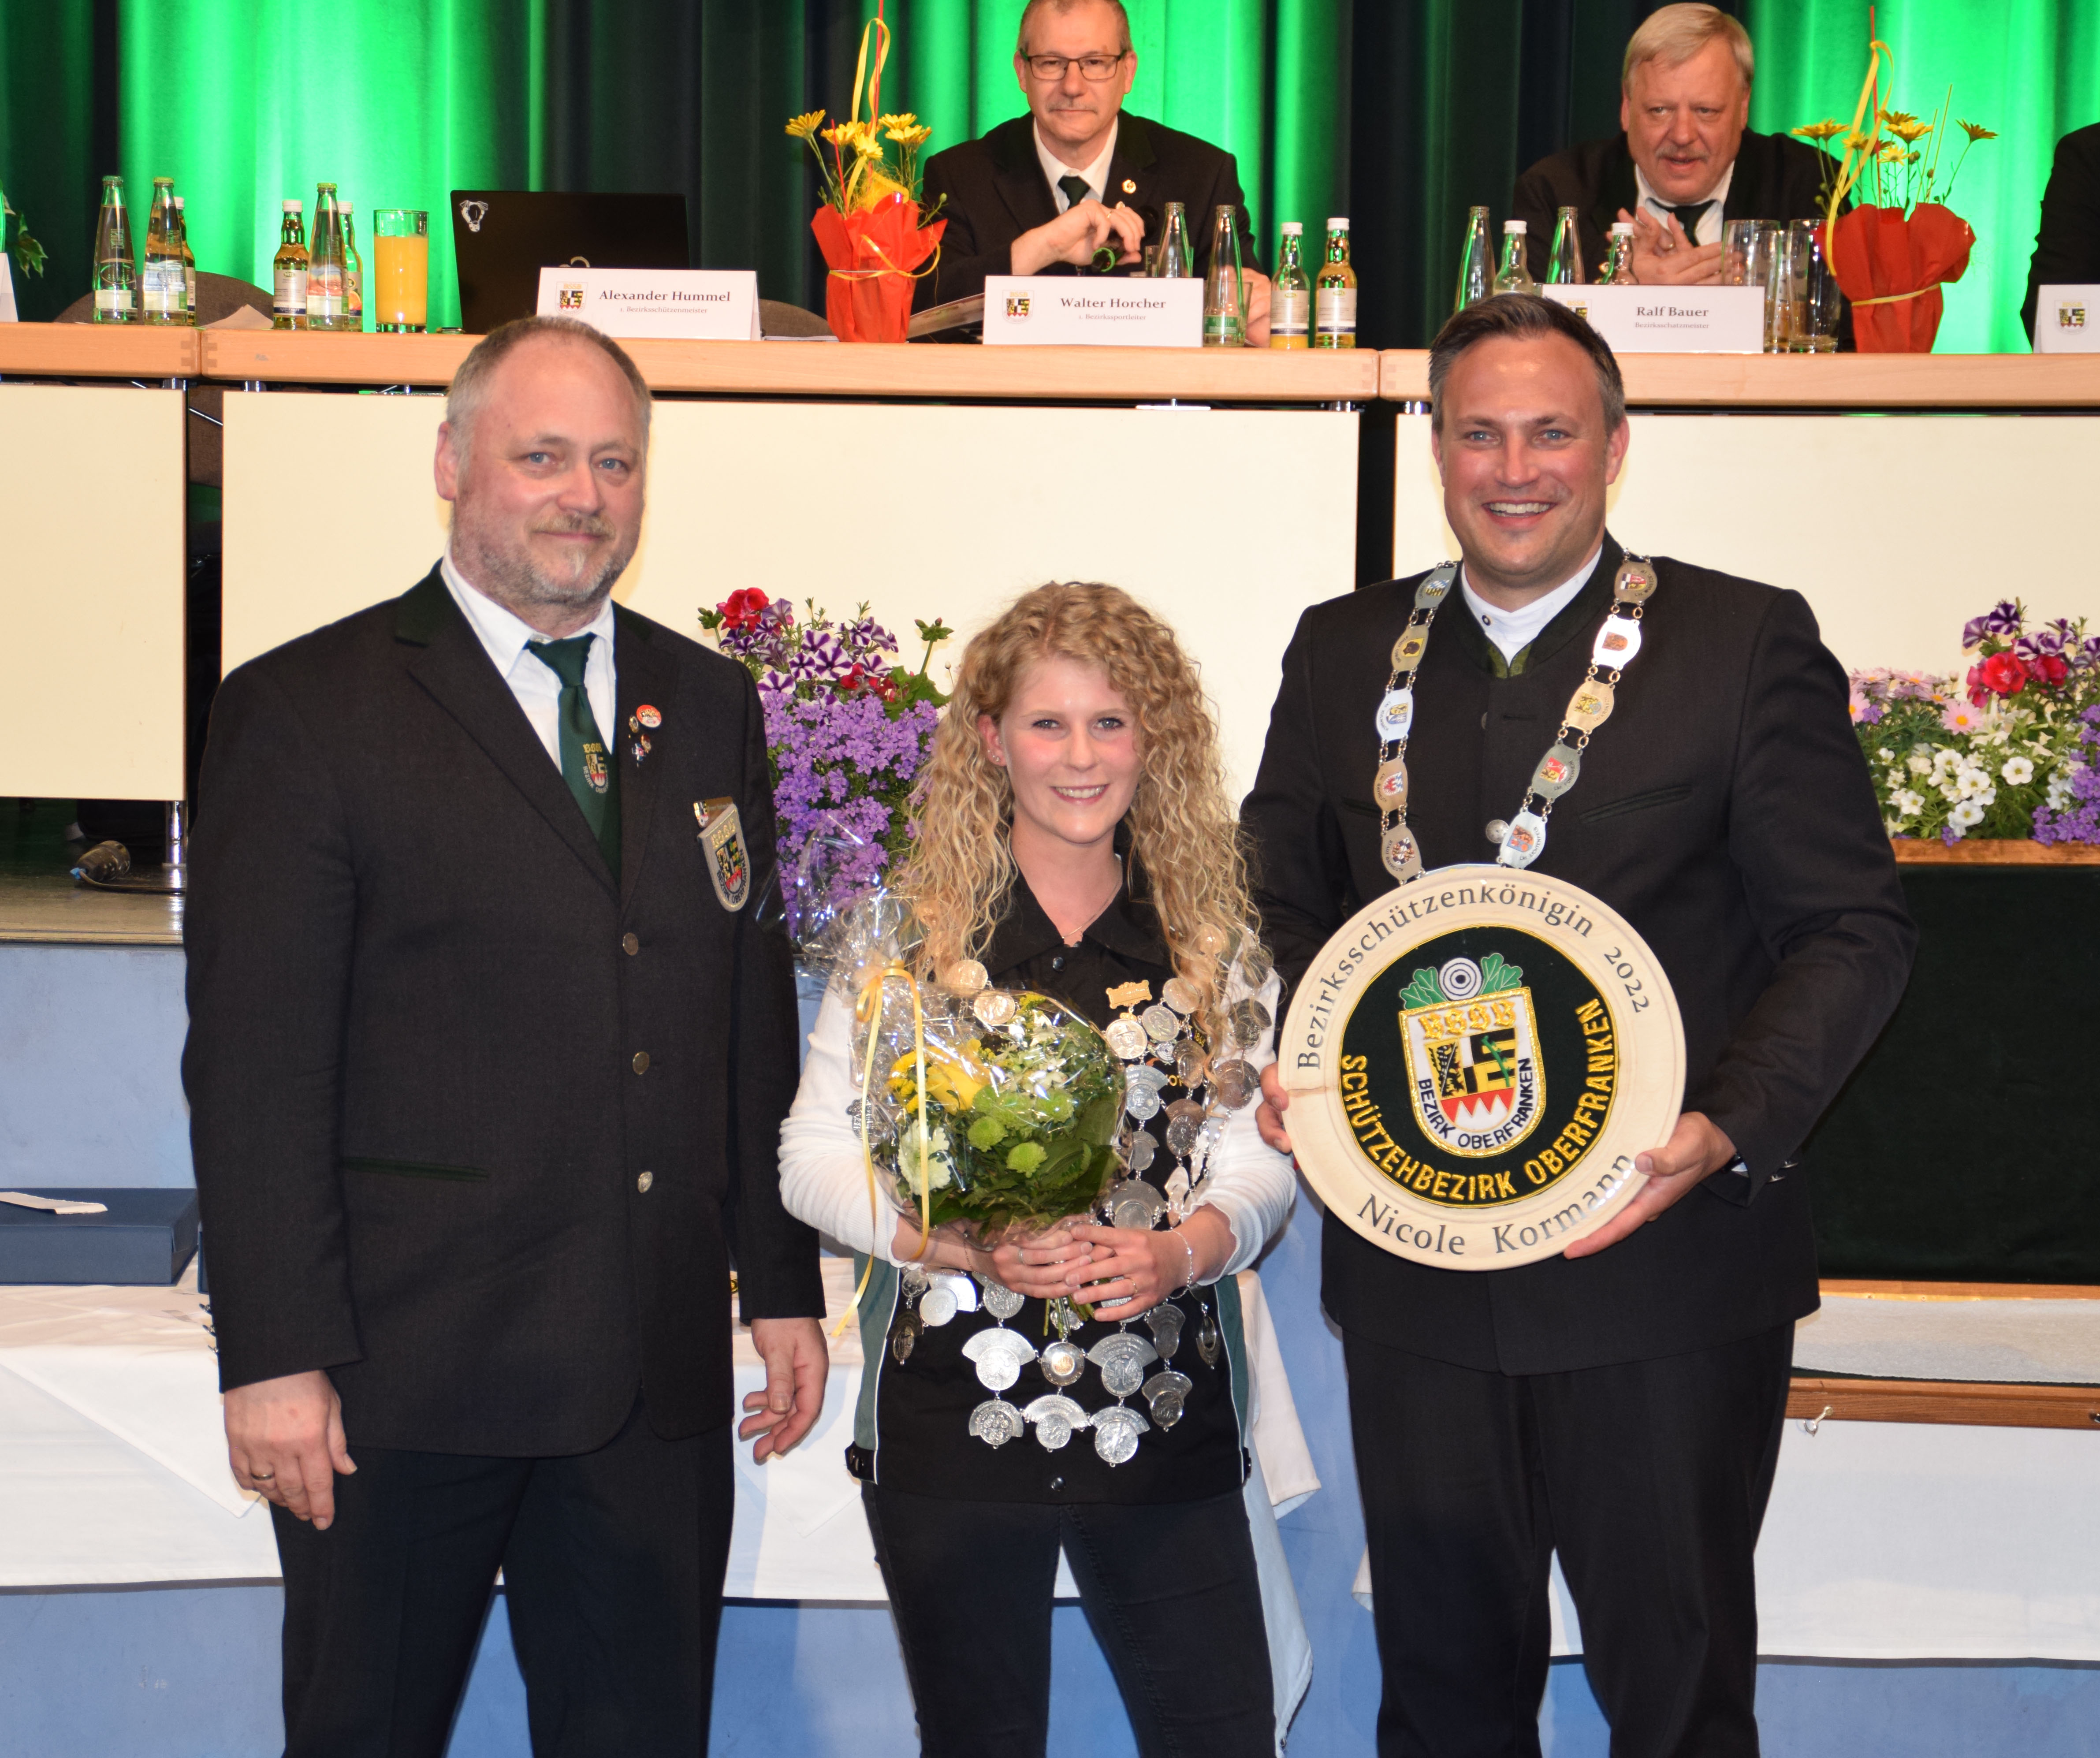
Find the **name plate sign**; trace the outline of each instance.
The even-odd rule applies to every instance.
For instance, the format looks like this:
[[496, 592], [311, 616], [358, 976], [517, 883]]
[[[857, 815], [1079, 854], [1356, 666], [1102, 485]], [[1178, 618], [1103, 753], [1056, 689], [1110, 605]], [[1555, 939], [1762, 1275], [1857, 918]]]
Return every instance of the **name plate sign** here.
[[1488, 1271], [1537, 1262], [1603, 1226], [1646, 1186], [1635, 1157], [1667, 1140], [1681, 1106], [1685, 1058], [1679, 1013], [1661, 964], [1634, 930], [1600, 901], [1560, 879], [1495, 864], [1434, 869], [1374, 900], [1329, 941], [1301, 978], [1277, 1043], [1277, 1064], [1290, 1102], [1286, 1120], [1300, 1168], [1331, 1215], [1386, 1252], [1441, 1268]]
[[1683, 287], [1544, 285], [1540, 294], [1577, 310], [1616, 352], [1718, 352], [1757, 353], [1763, 351], [1767, 294], [1762, 288], [1705, 285]]
[[2035, 353], [2100, 353], [2100, 284], [2045, 285], [2038, 288], [2033, 342]]
[[722, 340], [760, 339], [758, 294], [755, 271], [596, 268], [571, 265], [541, 268], [536, 314], [575, 317], [613, 337]]
[[1200, 347], [1202, 338], [1203, 283], [1194, 277], [1154, 278], [986, 276], [982, 337], [986, 344], [1065, 345]]

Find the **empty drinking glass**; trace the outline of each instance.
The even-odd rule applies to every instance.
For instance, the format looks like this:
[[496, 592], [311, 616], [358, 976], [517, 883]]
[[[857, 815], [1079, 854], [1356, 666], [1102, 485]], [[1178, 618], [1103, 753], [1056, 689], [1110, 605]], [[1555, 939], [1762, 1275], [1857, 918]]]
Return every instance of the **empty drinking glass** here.
[[1779, 273], [1777, 336], [1780, 347], [1786, 351], [1815, 353], [1835, 351], [1842, 299], [1828, 257], [1822, 219], [1796, 220], [1788, 225]]

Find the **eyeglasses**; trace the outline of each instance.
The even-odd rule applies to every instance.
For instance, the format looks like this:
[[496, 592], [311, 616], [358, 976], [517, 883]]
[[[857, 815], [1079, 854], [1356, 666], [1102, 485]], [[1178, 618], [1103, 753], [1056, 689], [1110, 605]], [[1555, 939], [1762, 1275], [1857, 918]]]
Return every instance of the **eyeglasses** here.
[[1068, 67], [1076, 64], [1087, 82], [1101, 82], [1114, 76], [1128, 51], [1115, 56], [1092, 55], [1075, 58], [1054, 55], [1027, 56], [1024, 58], [1034, 77], [1042, 83], [1061, 83]]

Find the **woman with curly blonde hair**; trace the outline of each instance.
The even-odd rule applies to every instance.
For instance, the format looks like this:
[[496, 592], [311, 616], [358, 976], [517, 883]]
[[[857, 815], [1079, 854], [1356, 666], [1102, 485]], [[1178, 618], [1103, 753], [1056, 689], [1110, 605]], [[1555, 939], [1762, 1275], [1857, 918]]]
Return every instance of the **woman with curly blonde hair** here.
[[[788, 1208], [873, 1261], [859, 1310], [867, 1363], [849, 1468], [859, 1480], [929, 1754], [1043, 1753], [1048, 1736], [1051, 1604], [1061, 1548], [1120, 1685], [1140, 1751], [1268, 1758], [1276, 1750], [1272, 1672], [1246, 1501], [1247, 1438], [1234, 1388], [1247, 1383], [1234, 1276], [1286, 1220], [1294, 1189], [1287, 1160], [1260, 1142], [1249, 1098], [1271, 1049], [1277, 983], [1259, 945], [1238, 833], [1198, 675], [1169, 627], [1114, 585], [1053, 583], [1026, 594], [968, 644], [915, 802], [913, 853], [895, 879], [922, 929], [921, 976], [932, 983], [1043, 992], [1106, 1029], [1127, 1065], [1126, 1177], [1112, 1220], [1081, 1216], [990, 1248], [956, 1230], [871, 1213], [853, 1104], [851, 1002], [835, 987], [821, 1009], [796, 1106], [783, 1133], [782, 1194]], [[1033, 1433], [973, 1421], [987, 1393], [972, 1339], [999, 1324], [1036, 1342], [1066, 1327], [1081, 1355], [1028, 1361], [1010, 1395]], [[1134, 1379], [1110, 1389], [1117, 1349], [1146, 1363], [1141, 1402]]]

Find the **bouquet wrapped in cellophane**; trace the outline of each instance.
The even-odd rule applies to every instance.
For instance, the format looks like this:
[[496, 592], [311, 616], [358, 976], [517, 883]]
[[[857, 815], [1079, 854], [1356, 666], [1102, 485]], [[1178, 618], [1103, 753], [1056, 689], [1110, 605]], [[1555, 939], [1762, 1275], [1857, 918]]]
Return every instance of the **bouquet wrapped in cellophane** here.
[[926, 1230], [955, 1222], [982, 1245], [1090, 1211], [1115, 1176], [1124, 1092], [1123, 1067], [1092, 1023], [1061, 1004], [1038, 993], [988, 987], [981, 965], [966, 965], [939, 985], [915, 974], [920, 933], [903, 902], [878, 890], [843, 914], [827, 937], [823, 961], [853, 1000], [856, 1122], [878, 1190]]

